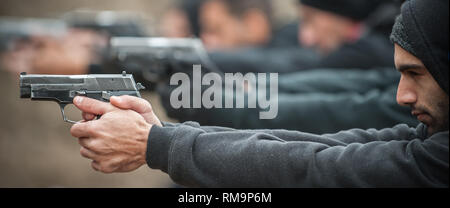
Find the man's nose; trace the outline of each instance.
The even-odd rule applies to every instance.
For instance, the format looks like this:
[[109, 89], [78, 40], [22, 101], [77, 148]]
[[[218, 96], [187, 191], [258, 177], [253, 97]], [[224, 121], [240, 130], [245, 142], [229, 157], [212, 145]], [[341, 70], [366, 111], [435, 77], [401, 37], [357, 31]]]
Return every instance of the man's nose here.
[[403, 75], [398, 86], [397, 97], [397, 103], [400, 105], [405, 106], [409, 106], [417, 102], [417, 95], [414, 89], [414, 87], [412, 83], [407, 80]]

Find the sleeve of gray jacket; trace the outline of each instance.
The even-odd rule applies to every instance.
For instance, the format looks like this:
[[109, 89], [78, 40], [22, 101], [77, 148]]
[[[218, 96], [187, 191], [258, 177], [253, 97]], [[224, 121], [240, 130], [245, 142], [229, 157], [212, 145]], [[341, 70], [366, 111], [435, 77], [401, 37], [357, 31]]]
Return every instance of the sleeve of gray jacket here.
[[426, 139], [415, 130], [403, 125], [379, 131], [373, 130], [366, 131], [358, 130], [346, 131], [331, 135], [316, 135], [292, 131], [276, 130], [239, 131], [214, 127], [201, 127], [197, 123], [167, 124], [163, 127], [153, 126], [149, 138], [147, 152], [147, 162], [149, 167], [161, 170], [169, 174], [174, 181], [180, 184], [191, 187], [399, 187], [422, 186], [448, 186], [448, 132], [437, 134], [430, 138]]

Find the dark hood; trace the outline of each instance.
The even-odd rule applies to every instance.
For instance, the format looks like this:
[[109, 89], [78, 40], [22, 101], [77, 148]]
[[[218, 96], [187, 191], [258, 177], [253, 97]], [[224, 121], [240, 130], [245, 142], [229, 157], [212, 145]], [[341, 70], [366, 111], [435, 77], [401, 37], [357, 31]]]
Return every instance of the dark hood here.
[[448, 95], [449, 91], [449, 4], [449, 0], [409, 0], [404, 3], [401, 10], [401, 14], [397, 19], [391, 35], [391, 40], [421, 60], [440, 86]]

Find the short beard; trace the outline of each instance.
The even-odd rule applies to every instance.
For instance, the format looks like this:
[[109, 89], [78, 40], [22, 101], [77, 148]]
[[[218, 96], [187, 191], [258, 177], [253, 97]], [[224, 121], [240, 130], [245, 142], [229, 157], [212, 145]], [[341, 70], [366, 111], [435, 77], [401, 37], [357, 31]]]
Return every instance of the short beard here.
[[440, 132], [449, 131], [449, 105], [448, 96], [445, 101], [438, 102], [436, 106], [437, 112], [436, 110], [436, 115], [435, 120], [436, 118], [436, 124], [433, 132], [429, 132], [430, 136], [433, 134]]

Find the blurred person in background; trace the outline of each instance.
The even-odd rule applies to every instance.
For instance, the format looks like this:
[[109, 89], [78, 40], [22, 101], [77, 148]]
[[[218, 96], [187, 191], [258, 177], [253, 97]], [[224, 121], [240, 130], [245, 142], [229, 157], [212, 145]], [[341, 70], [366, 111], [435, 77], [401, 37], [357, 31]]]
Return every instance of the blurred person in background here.
[[[279, 108], [278, 115], [275, 119], [267, 120], [258, 119], [261, 108], [225, 109], [175, 109], [170, 104], [170, 96], [174, 87], [163, 87], [158, 90], [163, 97], [162, 102], [170, 117], [175, 118], [182, 122], [194, 120], [203, 125], [222, 126], [240, 129], [257, 129], [276, 128], [302, 131], [312, 133], [332, 133], [343, 129], [362, 128], [384, 128], [403, 123], [413, 126], [418, 124], [417, 120], [412, 116], [407, 108], [397, 105], [395, 98], [399, 77], [398, 73], [393, 70], [392, 55], [393, 48], [383, 30], [374, 32], [375, 35], [367, 35], [368, 31], [373, 29], [365, 26], [365, 19], [372, 19], [380, 15], [381, 19], [392, 18], [384, 21], [392, 27], [396, 14], [400, 7], [397, 3], [388, 3], [389, 8], [397, 6], [387, 17], [377, 9], [385, 3], [373, 1], [340, 1], [337, 6], [336, 1], [314, 0], [323, 8], [336, 8], [338, 12], [348, 16], [339, 15], [335, 12], [320, 10], [301, 5], [300, 10], [308, 10], [303, 15], [306, 23], [302, 23], [300, 30], [301, 37], [310, 33], [320, 36], [313, 40], [309, 46], [319, 48], [335, 48], [336, 52], [330, 52], [336, 63], [329, 66], [343, 65], [348, 67], [334, 68], [317, 68], [310, 70], [280, 74], [279, 85]], [[296, 64], [285, 59], [300, 60], [319, 63], [328, 58], [316, 59], [302, 49], [291, 50], [284, 48], [277, 50], [272, 50], [273, 54], [269, 56], [257, 57], [262, 52], [248, 53], [238, 53], [231, 55], [232, 59], [224, 59], [229, 64], [219, 64], [219, 66], [229, 66], [231, 72], [252, 72], [256, 71], [275, 72], [284, 73], [286, 63]], [[374, 54], [384, 57], [384, 63], [380, 62]], [[254, 61], [255, 65], [242, 64], [241, 60], [247, 64], [249, 60]], [[365, 69], [355, 68], [351, 65], [365, 66]], [[223, 100], [236, 99], [224, 96]], [[342, 33], [334, 38], [334, 33]], [[379, 28], [380, 24], [370, 24], [375, 26]], [[256, 66], [257, 70], [253, 70], [252, 66]], [[359, 59], [360, 54], [365, 58]], [[374, 59], [367, 62], [370, 57]], [[302, 63], [296, 63], [303, 67]], [[377, 67], [378, 64], [385, 67]], [[219, 58], [224, 56], [212, 57]]]
[[[300, 47], [286, 49], [284, 48], [269, 50], [241, 50], [237, 51], [212, 53], [211, 57], [224, 72], [273, 72], [286, 73], [321, 68], [368, 69], [376, 67], [393, 67], [393, 48], [389, 41], [388, 36], [383, 28], [392, 26], [399, 7], [399, 3], [382, 0], [347, 0], [339, 1], [317, 0], [301, 0], [298, 8], [300, 25], [298, 32], [298, 40]], [[374, 21], [377, 17], [386, 21]]]

